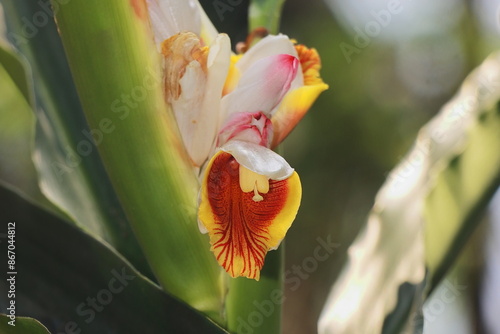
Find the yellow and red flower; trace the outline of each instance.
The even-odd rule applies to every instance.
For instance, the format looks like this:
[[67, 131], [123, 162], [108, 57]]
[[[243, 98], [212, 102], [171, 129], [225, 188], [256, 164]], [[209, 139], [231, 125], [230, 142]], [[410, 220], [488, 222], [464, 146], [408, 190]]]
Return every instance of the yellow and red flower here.
[[239, 55], [231, 54], [229, 38], [224, 34], [218, 34], [209, 21], [197, 1], [190, 0], [171, 8], [169, 0], [147, 0], [151, 23], [158, 49], [164, 58], [165, 95], [174, 112], [185, 147], [196, 170], [201, 170], [201, 187], [198, 217], [200, 230], [209, 234], [212, 250], [219, 264], [233, 277], [242, 276], [258, 280], [267, 252], [278, 247], [296, 216], [301, 201], [301, 185], [298, 175], [281, 156], [272, 151], [290, 132], [305, 114], [322, 91], [328, 88], [319, 77], [320, 59], [316, 50], [297, 45], [285, 35], [268, 35]]

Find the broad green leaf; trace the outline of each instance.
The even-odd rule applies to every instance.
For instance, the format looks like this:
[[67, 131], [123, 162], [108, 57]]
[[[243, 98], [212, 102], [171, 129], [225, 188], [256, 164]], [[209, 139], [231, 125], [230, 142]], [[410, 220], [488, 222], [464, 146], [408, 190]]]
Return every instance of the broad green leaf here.
[[[11, 74], [6, 69], [4, 65], [3, 59], [0, 59], [0, 90], [2, 93], [2, 99], [0, 99], [0, 182], [8, 185], [31, 200], [40, 202], [44, 200], [44, 197], [39, 190], [37, 182], [37, 174], [31, 158], [33, 139], [34, 117], [25, 95], [21, 92], [20, 87], [24, 84], [17, 83]], [[0, 53], [8, 54], [6, 50], [0, 49]], [[13, 66], [11, 62], [11, 67], [23, 66], [19, 63]], [[17, 80], [22, 79], [17, 74]], [[20, 72], [23, 76], [25, 72]]]
[[[459, 93], [444, 109], [432, 130], [438, 140], [432, 150], [447, 153], [445, 165], [437, 166], [436, 180], [425, 200], [426, 244], [426, 265], [431, 275], [431, 290], [442, 279], [472, 232], [486, 204], [500, 185], [500, 53], [496, 53], [489, 58], [475, 71], [465, 81]], [[447, 128], [463, 129], [462, 136], [458, 136], [454, 133], [447, 135]]]
[[[15, 223], [15, 257], [16, 314], [37, 318], [53, 333], [75, 333], [80, 329], [82, 333], [120, 333], [124, 334], [149, 333], [226, 333], [210, 320], [175, 298], [166, 293], [131, 266], [129, 262], [112, 248], [94, 238], [90, 234], [31, 204], [7, 189], [0, 187], [0, 199], [4, 207], [0, 212], [0, 220], [6, 224], [10, 222]], [[3, 254], [7, 254], [6, 249], [7, 241], [3, 235], [0, 245]], [[8, 291], [7, 282], [4, 278], [0, 282], [0, 291]], [[2, 233], [6, 232], [6, 225], [2, 225]]]
[[8, 75], [12, 80], [15, 85], [29, 105], [34, 105], [33, 98], [32, 82], [28, 79], [25, 68], [26, 66], [19, 56], [13, 53], [13, 51], [9, 50], [0, 43], [0, 63], [8, 73]]
[[[39, 176], [38, 183], [43, 194], [56, 206], [69, 216], [73, 222], [114, 246], [145, 274], [152, 275], [113, 190], [96, 149], [100, 133], [103, 137], [102, 129], [89, 129], [86, 123], [55, 25], [49, 2], [32, 0], [0, 0], [4, 7], [8, 30], [7, 36], [10, 40], [26, 58], [31, 66], [36, 96], [36, 131], [33, 158]], [[54, 8], [58, 11], [65, 1], [60, 1]], [[33, 135], [29, 134], [24, 143], [28, 144]]]
[[220, 268], [210, 250], [208, 237], [199, 233], [196, 217], [198, 182], [185, 153], [172, 112], [165, 102], [159, 54], [153, 41], [144, 1], [98, 0], [70, 1], [60, 8], [56, 16], [59, 29], [79, 96], [90, 127], [107, 133], [98, 148], [111, 181], [157, 278], [165, 289], [195, 307], [216, 317], [220, 314], [222, 305], [222, 289], [219, 282]]
[[250, 32], [257, 28], [263, 27], [267, 29], [270, 33], [275, 34], [279, 33], [279, 27], [281, 15], [282, 8], [285, 0], [251, 0], [249, 8], [249, 30]]
[[18, 317], [12, 318], [5, 314], [0, 314], [0, 333], [5, 334], [51, 334], [40, 322], [35, 319], [27, 317]]
[[[468, 76], [458, 93], [420, 132], [413, 148], [399, 165], [394, 169], [378, 194], [366, 228], [349, 249], [349, 261], [341, 277], [332, 288], [319, 322], [320, 333], [364, 333], [369, 332], [398, 333], [406, 326], [414, 308], [428, 295], [447, 271], [479, 221], [478, 217], [500, 184], [500, 114], [498, 106], [500, 98], [500, 52], [492, 55], [477, 69]], [[427, 270], [429, 279], [424, 279]]]
[[27, 199], [62, 217], [67, 217], [42, 194], [38, 185], [38, 175], [32, 159], [32, 149], [34, 137], [35, 117], [28, 103], [33, 103], [31, 87], [26, 74], [26, 66], [20, 58], [11, 51], [0, 46], [0, 89], [3, 95], [0, 101], [0, 184], [8, 187]]

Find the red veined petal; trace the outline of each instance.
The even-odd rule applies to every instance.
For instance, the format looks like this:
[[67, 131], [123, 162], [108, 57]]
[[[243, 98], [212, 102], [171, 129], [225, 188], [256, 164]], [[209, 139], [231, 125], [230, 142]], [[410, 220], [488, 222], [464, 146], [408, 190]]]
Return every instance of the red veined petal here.
[[301, 194], [301, 185], [298, 175], [294, 172], [289, 178], [279, 181], [269, 179], [269, 189], [267, 193], [255, 193], [256, 189], [249, 192], [243, 192], [240, 186], [240, 165], [232, 155], [220, 150], [209, 162], [203, 181], [200, 207], [199, 212], [199, 219], [208, 231], [213, 252], [219, 264], [233, 277], [242, 276], [258, 280], [265, 256], [268, 251], [277, 247], [283, 238], [294, 220], [300, 204]]

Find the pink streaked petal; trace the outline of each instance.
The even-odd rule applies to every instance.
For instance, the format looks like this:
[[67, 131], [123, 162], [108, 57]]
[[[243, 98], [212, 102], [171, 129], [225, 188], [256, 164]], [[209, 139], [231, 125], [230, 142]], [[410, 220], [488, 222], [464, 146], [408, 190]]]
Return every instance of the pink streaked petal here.
[[243, 55], [236, 65], [242, 73], [246, 72], [254, 63], [266, 57], [276, 55], [282, 54], [286, 54], [298, 57], [296, 50], [293, 44], [287, 36], [281, 34], [279, 35], [269, 35], [262, 39], [254, 45]]
[[272, 123], [270, 119], [265, 116], [262, 112], [255, 112], [253, 113], [244, 112], [240, 113], [235, 113], [231, 115], [224, 125], [219, 133], [217, 144], [218, 147], [222, 146], [230, 140], [238, 140], [248, 142], [267, 147], [270, 146], [272, 139]]
[[[294, 45], [287, 35], [280, 34], [278, 35], [269, 35], [262, 39], [250, 48], [241, 58], [236, 64], [236, 67], [239, 73], [243, 73], [247, 71], [253, 63], [265, 57], [280, 54], [287, 54], [298, 57], [297, 51]], [[290, 85], [290, 89], [295, 89], [300, 87], [304, 84], [302, 71], [298, 70], [297, 74]]]
[[[280, 54], [288, 54], [298, 58], [297, 50], [288, 36], [281, 34], [277, 35], [269, 35], [265, 37], [258, 42], [247, 51], [236, 64], [236, 66], [240, 73], [247, 71], [250, 66], [255, 62], [265, 57]], [[294, 89], [304, 86], [304, 80], [302, 71], [298, 71], [290, 86], [290, 89]]]
[[253, 112], [260, 111], [269, 116], [274, 107], [278, 104], [289, 89], [292, 81], [295, 78], [300, 64], [296, 57], [285, 54], [281, 54], [263, 58], [253, 64], [242, 76], [234, 90], [223, 98], [222, 103], [222, 110], [226, 117], [235, 112]]
[[201, 30], [201, 19], [197, 0], [185, 0], [181, 1], [171, 0], [146, 0], [151, 24], [155, 39], [156, 44], [160, 47], [162, 42], [172, 36], [180, 32], [189, 31], [199, 35]]

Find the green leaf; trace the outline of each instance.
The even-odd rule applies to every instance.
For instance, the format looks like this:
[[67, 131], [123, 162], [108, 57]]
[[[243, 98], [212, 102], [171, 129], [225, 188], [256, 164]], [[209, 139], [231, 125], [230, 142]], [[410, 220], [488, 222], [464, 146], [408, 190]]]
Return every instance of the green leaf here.
[[[6, 224], [10, 222], [15, 223], [15, 294], [16, 314], [28, 315], [40, 320], [54, 333], [65, 333], [76, 332], [78, 328], [85, 333], [227, 333], [211, 321], [185, 304], [167, 294], [131, 266], [129, 262], [112, 248], [100, 242], [84, 231], [33, 205], [7, 189], [0, 187], [0, 199], [3, 205], [0, 215], [0, 220]], [[7, 254], [6, 250], [7, 240], [1, 239], [2, 254]], [[7, 291], [6, 280], [0, 280], [0, 291]], [[2, 233], [6, 233], [6, 225], [2, 225]]]
[[[36, 96], [36, 131], [33, 158], [39, 176], [38, 183], [43, 194], [66, 214], [79, 226], [91, 232], [97, 237], [108, 242], [129, 259], [140, 271], [153, 277], [113, 190], [91, 137], [98, 138], [97, 130], [88, 128], [72, 79], [62, 45], [53, 20], [49, 2], [32, 0], [1, 0], [4, 7], [9, 31], [7, 35], [13, 43], [26, 58], [31, 66]], [[25, 133], [26, 146], [34, 135]], [[54, 8], [58, 11], [65, 1], [61, 1]]]
[[33, 97], [32, 83], [28, 79], [25, 68], [26, 68], [26, 64], [20, 59], [20, 57], [0, 44], [0, 63], [8, 73], [8, 77], [9, 76], [28, 104], [34, 106]]
[[153, 41], [144, 1], [100, 0], [70, 1], [60, 8], [56, 16], [60, 32], [81, 102], [90, 127], [107, 133], [98, 148], [112, 183], [151, 266], [159, 281], [165, 289], [198, 309], [218, 317], [222, 307], [222, 290], [219, 282], [220, 268], [211, 252], [207, 235], [200, 234], [197, 224], [196, 216], [198, 181], [185, 153], [172, 112], [165, 102], [159, 54]]
[[[2, 99], [0, 99], [0, 181], [15, 189], [24, 196], [34, 201], [42, 202], [45, 198], [41, 193], [37, 184], [37, 176], [35, 168], [31, 159], [31, 155], [33, 139], [34, 117], [30, 109], [26, 96], [20, 91], [23, 84], [19, 82], [24, 73], [18, 69], [23, 67], [19, 62], [14, 66], [14, 58], [9, 58], [8, 62], [4, 62], [4, 58], [0, 56], [0, 90], [2, 93]], [[0, 54], [10, 54], [5, 50], [0, 48]], [[10, 73], [6, 70], [5, 64], [10, 65]]]
[[271, 34], [275, 34], [279, 33], [279, 27], [281, 15], [282, 8], [285, 0], [251, 0], [249, 8], [249, 30], [251, 33], [254, 29], [262, 27], [266, 28]]
[[0, 184], [8, 187], [30, 201], [37, 204], [62, 217], [68, 217], [42, 195], [38, 184], [38, 176], [32, 158], [32, 150], [34, 135], [35, 118], [28, 103], [32, 100], [30, 88], [25, 70], [26, 64], [14, 53], [0, 46], [0, 89], [3, 95], [0, 101]]
[[11, 318], [4, 314], [0, 314], [0, 333], [5, 334], [51, 334], [40, 322], [35, 319], [27, 317], [19, 317]]
[[[420, 132], [413, 148], [398, 166], [394, 169], [378, 194], [366, 228], [349, 249], [350, 260], [341, 277], [333, 287], [319, 322], [320, 333], [336, 333], [371, 332], [398, 333], [407, 326], [413, 310], [426, 298], [450, 267], [479, 221], [479, 216], [500, 184], [500, 113], [499, 109], [500, 93], [500, 53], [495, 53], [467, 77], [458, 93]], [[429, 278], [424, 280], [426, 271]]]
[[[500, 103], [500, 54], [496, 54], [485, 62], [482, 67], [470, 76], [462, 89], [461, 93], [454, 102], [455, 115], [451, 112], [444, 116], [443, 122], [471, 122], [464, 133], [467, 139], [466, 143], [458, 143], [455, 152], [451, 152], [445, 168], [436, 175], [436, 181], [425, 201], [426, 241], [426, 265], [430, 273], [430, 292], [438, 284], [453, 263], [484, 213], [484, 208], [500, 185]], [[473, 111], [469, 111], [472, 115], [462, 114], [474, 93], [478, 95]], [[491, 92], [483, 94], [487, 89]]]
[[238, 278], [229, 278], [229, 286], [225, 309], [228, 321], [228, 329], [232, 332], [242, 334], [256, 332], [264, 334], [272, 334], [281, 332], [281, 307], [283, 300], [283, 271], [284, 241], [277, 251], [272, 251], [267, 254], [264, 266], [261, 272], [260, 280], [258, 281], [242, 277]]

